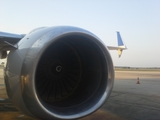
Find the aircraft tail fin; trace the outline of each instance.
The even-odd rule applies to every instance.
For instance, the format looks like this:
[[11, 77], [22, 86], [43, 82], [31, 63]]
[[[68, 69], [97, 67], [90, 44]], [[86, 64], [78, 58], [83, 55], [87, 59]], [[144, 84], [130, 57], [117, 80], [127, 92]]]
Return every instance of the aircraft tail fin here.
[[120, 32], [117, 31], [117, 36], [118, 46], [124, 46], [124, 42], [123, 42], [121, 37]]
[[118, 56], [121, 57], [123, 50], [126, 50], [127, 48], [123, 41], [121, 37], [120, 32], [117, 31], [117, 35], [118, 47]]
[[107, 46], [109, 50], [117, 50], [118, 52], [118, 56], [121, 57], [123, 50], [126, 50], [127, 48], [123, 41], [121, 37], [120, 32], [117, 31], [117, 38], [118, 46], [114, 47], [116, 46]]

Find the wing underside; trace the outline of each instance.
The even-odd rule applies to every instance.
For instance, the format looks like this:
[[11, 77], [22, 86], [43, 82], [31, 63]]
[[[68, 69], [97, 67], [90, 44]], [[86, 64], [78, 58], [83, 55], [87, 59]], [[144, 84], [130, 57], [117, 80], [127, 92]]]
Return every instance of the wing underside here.
[[12, 49], [12, 45], [14, 45], [24, 37], [26, 35], [16, 34], [8, 33], [4, 32], [0, 32], [0, 51], [7, 51], [11, 49]]

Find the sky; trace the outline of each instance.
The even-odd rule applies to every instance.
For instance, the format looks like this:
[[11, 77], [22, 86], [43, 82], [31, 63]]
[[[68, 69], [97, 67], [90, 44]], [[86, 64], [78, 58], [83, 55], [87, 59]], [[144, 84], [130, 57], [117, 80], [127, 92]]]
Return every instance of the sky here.
[[48, 26], [59, 26], [66, 25], [79, 27], [88, 30], [93, 33], [97, 36], [103, 41], [106, 46], [117, 46], [116, 30], [120, 32], [122, 38], [126, 44], [128, 50], [123, 51], [121, 58], [118, 58], [117, 51], [110, 51], [113, 60], [114, 66], [119, 66], [142, 67], [160, 67], [160, 0], [78, 0], [47, 0], [43, 1], [37, 0], [32, 1], [30, 0], [0, 0], [0, 31], [15, 33], [20, 34], [26, 34], [32, 30], [39, 27]]

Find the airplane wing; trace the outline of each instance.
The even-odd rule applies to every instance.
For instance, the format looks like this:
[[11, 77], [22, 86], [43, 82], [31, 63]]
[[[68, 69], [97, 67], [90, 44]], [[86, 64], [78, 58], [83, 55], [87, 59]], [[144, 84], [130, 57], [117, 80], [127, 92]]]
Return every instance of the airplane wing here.
[[0, 51], [6, 51], [11, 49], [12, 48], [11, 45], [14, 45], [19, 41], [26, 35], [24, 34], [15, 34], [4, 32], [0, 32]]
[[22, 34], [15, 34], [4, 32], [0, 32], [0, 59], [3, 59], [7, 57], [7, 51], [8, 51], [15, 47], [15, 44], [19, 42], [17, 41], [19, 41], [26, 35]]

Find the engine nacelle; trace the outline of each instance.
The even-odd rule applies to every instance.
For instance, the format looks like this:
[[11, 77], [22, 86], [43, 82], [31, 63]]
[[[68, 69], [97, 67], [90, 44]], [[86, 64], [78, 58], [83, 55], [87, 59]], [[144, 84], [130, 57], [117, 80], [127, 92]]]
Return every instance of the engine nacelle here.
[[113, 86], [114, 78], [114, 70], [112, 60], [108, 50], [98, 37], [88, 31], [80, 28], [75, 27], [63, 26], [55, 27], [41, 28], [33, 31], [24, 37], [18, 44], [18, 49], [12, 50], [9, 54], [5, 71], [5, 80], [7, 91], [9, 97], [17, 108], [28, 115], [41, 119], [76, 119], [90, 114], [100, 108], [105, 102], [109, 96], [111, 92]]

